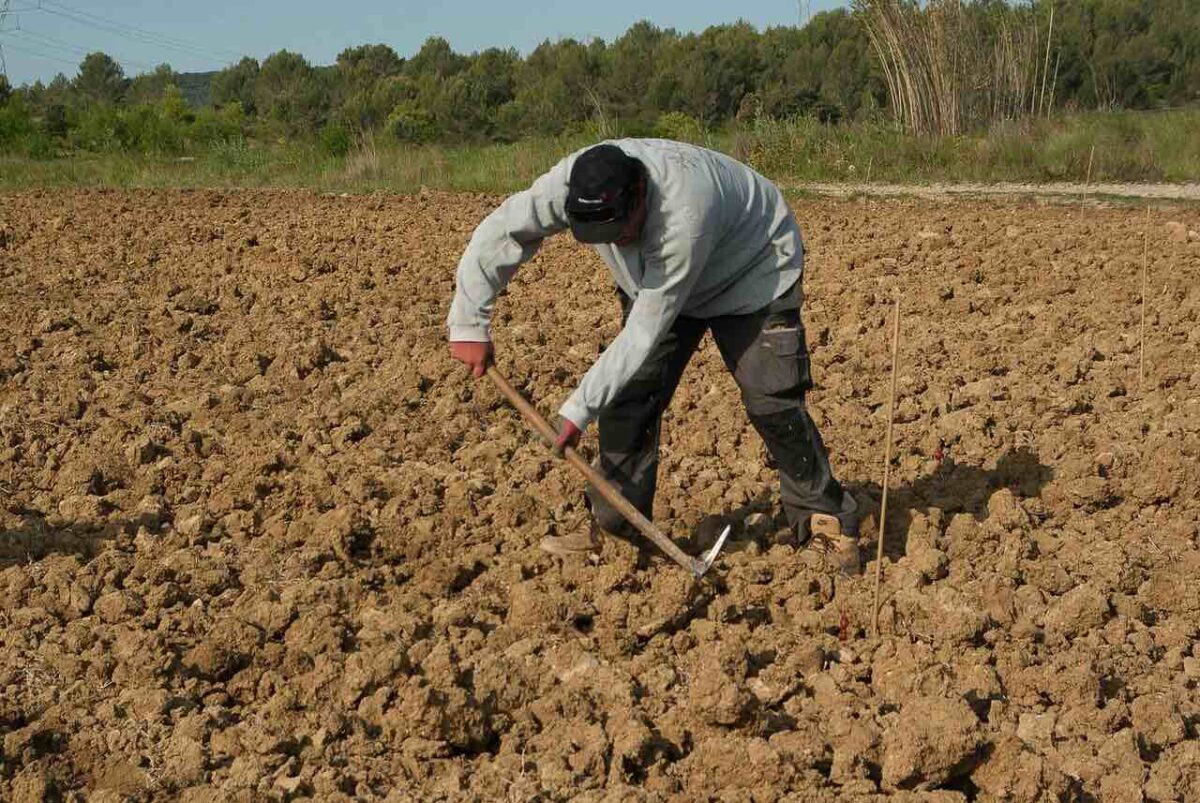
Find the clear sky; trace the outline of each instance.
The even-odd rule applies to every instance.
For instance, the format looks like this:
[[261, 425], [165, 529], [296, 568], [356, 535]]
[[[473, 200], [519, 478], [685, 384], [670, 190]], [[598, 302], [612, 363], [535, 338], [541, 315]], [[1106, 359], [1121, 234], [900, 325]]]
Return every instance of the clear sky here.
[[402, 56], [412, 55], [429, 36], [443, 36], [457, 52], [468, 53], [494, 46], [517, 48], [523, 55], [545, 39], [598, 37], [611, 41], [642, 18], [661, 26], [689, 32], [742, 19], [761, 29], [776, 25], [795, 25], [805, 14], [845, 5], [845, 0], [661, 0], [593, 0], [559, 1], [447, 0], [191, 0], [187, 2], [151, 0], [0, 0], [12, 10], [0, 25], [0, 44], [10, 82], [15, 85], [50, 79], [59, 71], [72, 78], [83, 55], [94, 50], [104, 51], [122, 63], [127, 75], [144, 72], [165, 61], [180, 72], [218, 69], [246, 54], [260, 59], [283, 48], [299, 52], [316, 64], [329, 64], [348, 46], [381, 42], [391, 45]]

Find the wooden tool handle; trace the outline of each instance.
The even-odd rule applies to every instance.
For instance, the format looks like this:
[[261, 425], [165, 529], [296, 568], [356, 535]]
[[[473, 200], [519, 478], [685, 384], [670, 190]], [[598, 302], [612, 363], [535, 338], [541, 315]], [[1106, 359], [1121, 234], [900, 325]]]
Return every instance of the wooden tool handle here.
[[[563, 456], [622, 516], [681, 566], [697, 576], [703, 573], [703, 563], [683, 552], [672, 542], [647, 518], [621, 494], [618, 488], [592, 467], [590, 463], [571, 446], [564, 448]], [[510, 401], [551, 447], [559, 435], [550, 424], [522, 394], [511, 385], [495, 366], [488, 366], [487, 374], [504, 396]]]

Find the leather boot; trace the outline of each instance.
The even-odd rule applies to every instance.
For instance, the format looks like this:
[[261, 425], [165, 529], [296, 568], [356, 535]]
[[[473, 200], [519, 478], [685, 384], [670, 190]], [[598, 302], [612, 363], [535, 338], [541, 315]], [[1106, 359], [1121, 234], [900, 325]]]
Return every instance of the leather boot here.
[[823, 551], [831, 565], [844, 575], [851, 576], [861, 573], [862, 567], [857, 537], [842, 534], [841, 525], [837, 517], [827, 514], [815, 513], [810, 517], [809, 528], [812, 543]]
[[601, 543], [600, 529], [594, 521], [590, 521], [563, 536], [548, 536], [542, 539], [539, 546], [542, 550], [550, 554], [559, 556], [582, 555], [599, 552], [601, 548]]

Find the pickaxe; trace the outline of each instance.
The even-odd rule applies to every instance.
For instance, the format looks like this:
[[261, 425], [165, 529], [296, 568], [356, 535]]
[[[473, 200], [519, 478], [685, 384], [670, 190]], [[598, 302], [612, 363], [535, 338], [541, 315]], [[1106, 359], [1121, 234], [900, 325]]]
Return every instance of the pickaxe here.
[[[563, 451], [564, 458], [629, 522], [677, 563], [698, 579], [706, 573], [721, 550], [732, 527], [727, 525], [712, 548], [701, 558], [690, 557], [665, 536], [656, 526], [622, 495], [619, 489], [592, 467], [586, 459], [573, 448], [568, 446]], [[487, 374], [506, 398], [516, 407], [539, 434], [551, 445], [555, 442], [557, 435], [554, 429], [546, 420], [505, 378], [494, 366], [488, 366]]]

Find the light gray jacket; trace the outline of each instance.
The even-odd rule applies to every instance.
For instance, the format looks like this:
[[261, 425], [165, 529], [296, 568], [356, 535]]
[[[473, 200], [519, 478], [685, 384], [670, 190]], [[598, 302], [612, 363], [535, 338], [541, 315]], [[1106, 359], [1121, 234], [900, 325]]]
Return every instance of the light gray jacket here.
[[[640, 241], [627, 247], [604, 244], [593, 246], [610, 270], [619, 288], [634, 301], [623, 330], [605, 350], [558, 412], [584, 429], [632, 378], [679, 315], [702, 318], [753, 313], [779, 297], [799, 279], [803, 266], [803, 245], [798, 225], [778, 187], [751, 169], [726, 155], [687, 144], [655, 139], [619, 139], [611, 142], [642, 162], [648, 173], [648, 214]], [[533, 257], [545, 237], [570, 228], [564, 207], [571, 168], [582, 150], [569, 155], [536, 180], [531, 187], [508, 198], [478, 226], [458, 266], [456, 291], [447, 320], [450, 341], [488, 341], [494, 300], [515, 273], [518, 266]]]

